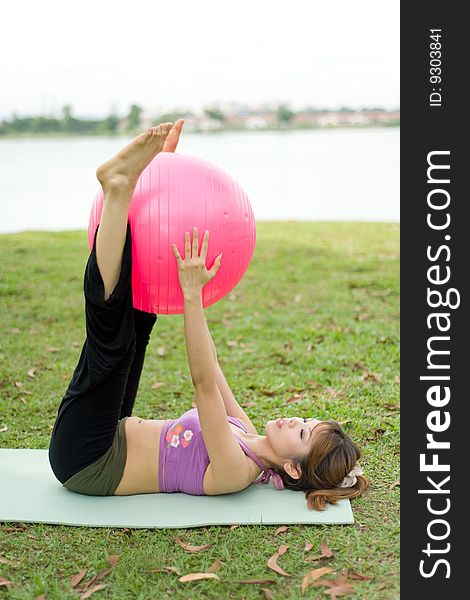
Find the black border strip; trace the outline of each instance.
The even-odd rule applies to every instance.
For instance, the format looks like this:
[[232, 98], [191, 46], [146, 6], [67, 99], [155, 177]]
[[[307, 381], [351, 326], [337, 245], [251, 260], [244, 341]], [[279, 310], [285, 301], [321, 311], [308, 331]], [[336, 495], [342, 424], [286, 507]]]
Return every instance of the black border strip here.
[[[469, 593], [465, 584], [468, 551], [465, 547], [470, 515], [464, 512], [464, 505], [470, 504], [469, 428], [468, 407], [470, 399], [466, 377], [470, 369], [467, 339], [470, 333], [468, 307], [470, 268], [470, 230], [466, 216], [470, 202], [464, 183], [468, 169], [464, 135], [469, 129], [463, 88], [467, 86], [468, 31], [463, 14], [463, 3], [429, 1], [425, 3], [401, 3], [401, 10], [401, 388], [401, 597], [415, 598], [419, 592], [428, 600], [445, 598], [444, 594], [461, 590], [464, 596]], [[430, 54], [439, 49], [441, 54]]]

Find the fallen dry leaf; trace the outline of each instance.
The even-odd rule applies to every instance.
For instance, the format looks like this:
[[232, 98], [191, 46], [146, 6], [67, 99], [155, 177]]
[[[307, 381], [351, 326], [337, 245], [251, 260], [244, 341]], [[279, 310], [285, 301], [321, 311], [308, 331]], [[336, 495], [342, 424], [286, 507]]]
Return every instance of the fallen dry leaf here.
[[157, 348], [157, 354], [160, 356], [164, 356], [166, 353], [165, 347], [161, 346]]
[[371, 290], [370, 288], [366, 288], [367, 292], [372, 296], [389, 296], [392, 292], [393, 291], [389, 288], [388, 288], [385, 290]]
[[251, 407], [256, 406], [256, 403], [253, 401], [249, 401], [241, 403], [241, 406], [245, 408], [246, 407]]
[[339, 391], [330, 386], [326, 386], [326, 391], [334, 398], [341, 397], [345, 397], [345, 393], [342, 389]]
[[79, 591], [84, 592], [90, 588], [96, 581], [100, 581], [110, 573], [112, 572], [112, 568], [107, 568], [94, 576], [80, 588], [79, 587]]
[[15, 386], [19, 389], [21, 389], [23, 385], [21, 382], [15, 382]]
[[300, 401], [304, 399], [306, 395], [302, 394], [294, 394], [292, 397], [286, 400], [286, 403], [292, 403]]
[[183, 582], [188, 582], [201, 580], [206, 579], [213, 579], [220, 580], [220, 578], [214, 573], [203, 573], [199, 572], [197, 573], [191, 573], [187, 575], [183, 576], [178, 579], [178, 581]]
[[312, 583], [310, 587], [325, 587], [323, 586], [329, 587], [333, 587], [337, 585], [339, 585], [334, 581], [336, 580], [327, 579], [319, 578], [321, 579], [317, 579], [314, 583]]
[[47, 346], [46, 351], [52, 353], [59, 352], [60, 349], [56, 347], [54, 347], [50, 346], [52, 347], [48, 347]]
[[89, 597], [96, 592], [107, 587], [107, 585], [105, 584], [99, 584], [95, 585], [84, 593], [85, 594], [80, 595], [80, 600], [84, 600]]
[[190, 545], [184, 542], [181, 537], [178, 536], [172, 539], [179, 544], [183, 549], [191, 553], [195, 553], [204, 551], [212, 547], [215, 544], [208, 544], [200, 546], [196, 546]]
[[323, 555], [319, 554], [321, 555], [316, 555], [309, 557], [305, 558], [304, 561], [305, 562], [314, 562], [320, 560], [324, 558]]
[[400, 480], [398, 480], [394, 482], [390, 485], [389, 489], [391, 490], [398, 486], [399, 488], [400, 484]]
[[364, 371], [360, 378], [364, 381], [370, 379], [376, 382], [380, 381], [382, 377], [382, 375], [378, 373], [370, 372], [366, 370], [367, 371]]
[[5, 424], [4, 426], [0, 427], [0, 433], [5, 432], [9, 429], [8, 428]]
[[306, 383], [309, 387], [316, 388], [321, 386], [322, 385], [313, 380], [308, 380]]
[[29, 377], [34, 379], [35, 377], [35, 372], [38, 370], [36, 369], [38, 368], [34, 367], [29, 370], [28, 370], [27, 374]]
[[219, 571], [222, 565], [222, 561], [220, 559], [216, 559], [213, 564], [209, 567], [208, 572], [213, 573]]
[[327, 543], [326, 539], [323, 539], [320, 545], [320, 547], [322, 554], [325, 558], [329, 558], [333, 556], [333, 553], [329, 547]]
[[333, 572], [333, 569], [329, 567], [320, 567], [322, 568], [315, 569], [308, 572], [303, 578], [301, 592], [303, 596], [307, 588], [317, 580], [321, 578], [324, 575], [328, 573]]
[[0, 587], [8, 587], [8, 588], [13, 586], [13, 583], [10, 581], [0, 576]]
[[163, 382], [156, 382], [158, 383], [154, 383], [151, 387], [151, 389], [158, 389], [164, 386], [166, 384]]
[[313, 549], [313, 544], [309, 543], [305, 543], [304, 550], [304, 552], [307, 552]]
[[294, 303], [299, 303], [302, 297], [300, 294], [297, 294], [294, 298]]
[[155, 568], [151, 569], [150, 572], [162, 572], [169, 573], [173, 572], [179, 575], [181, 574], [178, 568], [170, 566], [171, 567]]
[[250, 579], [246, 580], [235, 580], [234, 583], [243, 584], [251, 584], [256, 585], [258, 584], [265, 585], [278, 583], [274, 580], [264, 579]]
[[354, 593], [354, 587], [350, 584], [344, 584], [332, 587], [324, 591], [324, 594], [330, 595], [333, 599], [339, 596], [344, 596], [349, 594]]
[[367, 289], [368, 293], [373, 296], [382, 297], [388, 296], [392, 291], [392, 289], [388, 288], [384, 290], [375, 290]]
[[26, 524], [22, 522], [17, 522], [19, 523], [14, 523], [11, 528], [6, 528], [2, 530], [10, 532], [13, 531], [19, 531], [17, 530], [23, 531], [27, 530], [27, 528]]
[[370, 576], [365, 576], [356, 572], [351, 569], [344, 568], [342, 572], [343, 575], [348, 578], [361, 581], [372, 580], [375, 578]]
[[22, 332], [21, 331], [19, 328], [10, 328], [9, 331], [9, 333], [17, 334]]
[[275, 535], [278, 535], [287, 531], [288, 529], [288, 527], [286, 526], [281, 526], [277, 528], [275, 532]]
[[278, 551], [269, 558], [267, 562], [267, 566], [271, 569], [283, 576], [290, 577], [291, 575], [284, 571], [277, 563], [277, 559], [281, 556], [287, 551], [289, 547], [287, 544], [284, 544], [279, 547]]
[[77, 574], [71, 577], [70, 582], [72, 588], [74, 588], [78, 586], [78, 585], [82, 580], [85, 576], [87, 572], [87, 569], [83, 570]]
[[365, 439], [371, 440], [375, 440], [385, 434], [385, 430], [382, 428], [374, 428], [372, 431], [372, 436], [370, 436], [367, 438]]
[[272, 591], [268, 588], [261, 588], [261, 592], [263, 593], [263, 598], [266, 600], [274, 600], [274, 596]]
[[278, 393], [279, 389], [280, 386], [279, 386], [273, 390], [263, 389], [258, 389], [259, 393], [269, 397], [273, 397], [274, 396]]
[[11, 564], [11, 565], [15, 564], [14, 561], [12, 561], [4, 557], [0, 556], [0, 564]]
[[101, 580], [105, 577], [112, 572], [112, 568], [108, 568], [98, 573], [95, 577], [95, 581], [100, 580]]
[[118, 555], [110, 555], [107, 560], [108, 564], [115, 566], [119, 563], [120, 556]]
[[231, 525], [230, 528], [232, 530], [236, 529], [237, 528], [241, 526], [237, 524], [233, 524], [235, 525]]

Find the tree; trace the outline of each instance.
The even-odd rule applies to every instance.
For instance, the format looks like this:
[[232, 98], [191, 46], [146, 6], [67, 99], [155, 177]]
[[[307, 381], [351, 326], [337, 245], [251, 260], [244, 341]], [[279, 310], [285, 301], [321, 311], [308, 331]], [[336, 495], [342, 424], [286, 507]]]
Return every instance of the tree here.
[[127, 117], [127, 127], [128, 131], [133, 131], [139, 129], [141, 125], [141, 117], [143, 110], [140, 106], [133, 104], [130, 109], [129, 113]]
[[111, 114], [103, 120], [100, 125], [100, 128], [103, 132], [108, 133], [116, 133], [117, 128], [119, 124], [119, 119], [116, 114]]
[[62, 108], [62, 120], [65, 122], [71, 121], [70, 120], [72, 116], [72, 109], [71, 105], [64, 105]]
[[164, 113], [153, 120], [153, 125], [155, 126], [162, 123], [168, 122], [175, 123], [178, 119], [187, 117], [188, 116], [192, 116], [192, 112], [179, 112], [170, 112]]
[[204, 111], [205, 115], [209, 118], [217, 121], [222, 122], [225, 120], [225, 116], [221, 109], [217, 107], [209, 107], [204, 109]]
[[294, 113], [284, 105], [280, 105], [282, 106], [279, 106], [276, 112], [276, 117], [279, 124], [288, 124], [294, 115]]

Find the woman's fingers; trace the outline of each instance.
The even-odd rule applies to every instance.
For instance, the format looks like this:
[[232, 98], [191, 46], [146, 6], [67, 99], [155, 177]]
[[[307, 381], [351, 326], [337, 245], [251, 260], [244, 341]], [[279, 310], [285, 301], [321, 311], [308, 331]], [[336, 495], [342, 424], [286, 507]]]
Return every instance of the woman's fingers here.
[[193, 235], [192, 254], [192, 258], [198, 258], [199, 253], [198, 252], [198, 232], [197, 227], [193, 228]]
[[207, 229], [204, 234], [201, 250], [201, 256], [204, 260], [204, 265], [206, 261], [208, 246], [209, 232]]
[[221, 263], [222, 254], [221, 254], [215, 259], [214, 263], [209, 272], [211, 280], [216, 275], [220, 267]]
[[[191, 258], [199, 258], [204, 259], [204, 265], [207, 255], [209, 239], [209, 232], [210, 231], [206, 230], [203, 237], [200, 254], [199, 255], [199, 249], [198, 230], [195, 226], [193, 229], [193, 239], [191, 244], [190, 233], [185, 231], [185, 255], [184, 260]], [[179, 258], [181, 258], [178, 250], [174, 243], [172, 246], [178, 253]]]
[[179, 264], [182, 259], [181, 260], [181, 256], [177, 247], [175, 244], [172, 244], [172, 249], [178, 264]]

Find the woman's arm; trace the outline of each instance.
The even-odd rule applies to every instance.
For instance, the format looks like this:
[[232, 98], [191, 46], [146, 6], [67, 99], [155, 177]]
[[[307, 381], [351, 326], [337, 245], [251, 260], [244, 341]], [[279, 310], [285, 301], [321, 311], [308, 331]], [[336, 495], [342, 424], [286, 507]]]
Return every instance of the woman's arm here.
[[206, 229], [204, 236], [200, 254], [199, 253], [198, 231], [196, 226], [193, 230], [193, 241], [191, 246], [189, 232], [185, 232], [185, 255], [183, 260], [175, 243], [171, 246], [178, 265], [178, 276], [184, 299], [184, 326], [187, 354], [192, 379], [194, 386], [215, 386], [215, 363], [210, 342], [206, 333], [207, 329], [202, 300], [202, 289], [216, 274], [220, 266], [222, 254], [218, 256], [210, 270], [206, 270], [206, 261], [208, 246], [209, 233]]
[[207, 334], [208, 330], [205, 318], [202, 300], [202, 289], [200, 290], [195, 290], [191, 293], [186, 293], [184, 297], [184, 328], [188, 361], [193, 384], [195, 387], [199, 385], [210, 386], [216, 384], [216, 362], [211, 345], [210, 338]]
[[249, 483], [250, 469], [243, 450], [232, 434], [223, 400], [216, 382], [216, 361], [214, 357], [204, 313], [202, 301], [202, 289], [215, 275], [220, 265], [221, 254], [208, 272], [205, 266], [208, 243], [208, 232], [205, 233], [200, 256], [198, 254], [198, 230], [194, 227], [192, 250], [190, 243], [189, 233], [185, 232], [185, 259], [181, 258], [177, 247], [173, 243], [173, 251], [178, 264], [178, 275], [184, 298], [184, 328], [188, 360], [195, 391], [195, 398], [203, 437], [210, 461], [208, 468], [221, 493], [226, 493], [243, 489]]
[[210, 331], [205, 321], [207, 335], [210, 342], [215, 363], [216, 375], [216, 383], [223, 400], [227, 415], [241, 419], [245, 424], [249, 433], [257, 433], [257, 431], [247, 414], [239, 404], [235, 398], [230, 387], [227, 382], [223, 372], [218, 362], [217, 352]]

